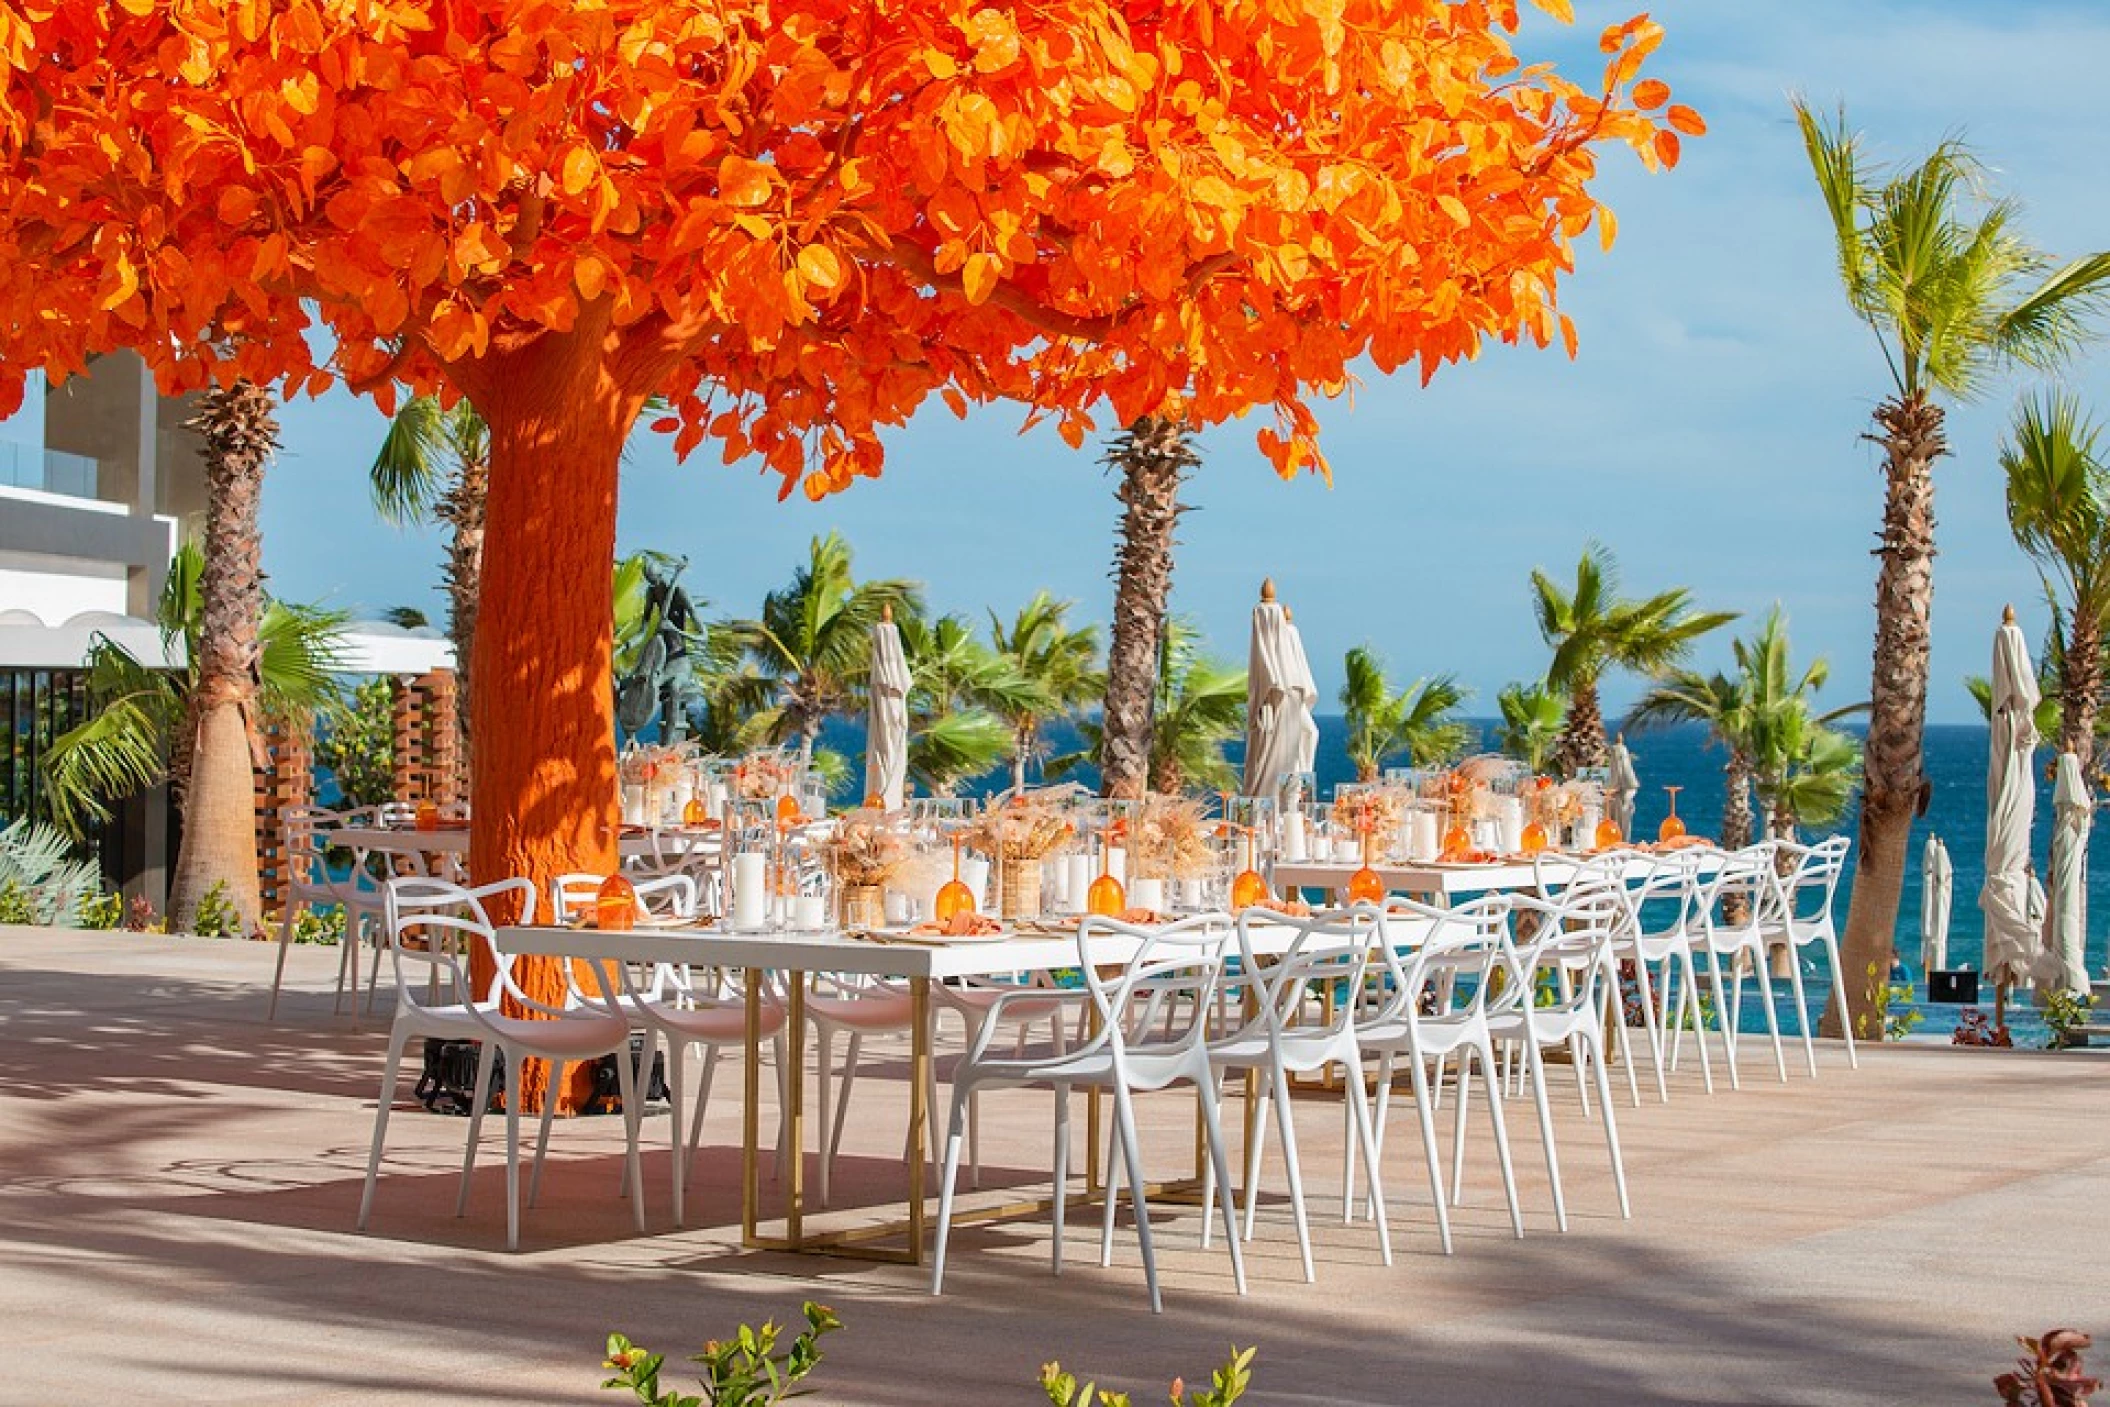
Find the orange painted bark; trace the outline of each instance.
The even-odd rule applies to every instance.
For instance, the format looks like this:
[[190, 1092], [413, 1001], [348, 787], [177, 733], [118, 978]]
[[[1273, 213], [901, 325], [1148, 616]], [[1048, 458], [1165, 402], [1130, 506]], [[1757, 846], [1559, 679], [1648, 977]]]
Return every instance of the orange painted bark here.
[[[609, 375], [610, 349], [603, 331], [586, 318], [573, 334], [541, 337], [515, 353], [492, 355], [470, 373], [472, 399], [491, 428], [491, 463], [481, 617], [474, 647], [473, 757], [471, 875], [478, 884], [524, 875], [547, 897], [552, 877], [567, 872], [611, 873], [617, 867], [617, 788], [610, 658], [617, 471], [622, 445], [642, 400], [619, 391]], [[514, 975], [534, 999], [561, 1006], [565, 981], [557, 960], [523, 957]], [[537, 1108], [547, 1072], [539, 1069], [526, 1080], [526, 1108]], [[490, 971], [490, 955], [480, 954], [479, 979]]]

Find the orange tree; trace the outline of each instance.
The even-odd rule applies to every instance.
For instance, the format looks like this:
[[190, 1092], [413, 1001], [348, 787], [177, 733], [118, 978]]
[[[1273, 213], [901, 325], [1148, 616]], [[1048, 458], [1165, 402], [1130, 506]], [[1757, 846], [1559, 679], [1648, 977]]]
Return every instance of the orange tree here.
[[6, 94], [0, 116], [0, 397], [12, 406], [31, 367], [62, 377], [114, 347], [138, 350], [170, 393], [246, 378], [294, 394], [344, 382], [390, 409], [405, 391], [469, 399], [491, 428], [486, 579], [474, 657], [476, 876], [611, 869], [615, 855], [609, 580], [619, 451], [648, 394], [666, 392], [678, 452], [713, 441], [727, 463], [753, 456], [791, 492], [818, 498], [882, 471], [881, 434], [927, 402], [1019, 401], [1077, 446], [1100, 419], [1124, 425], [1176, 402], [1196, 426], [1266, 408], [1258, 444], [1283, 476], [1326, 471], [1310, 400], [1345, 388], [1355, 360], [1429, 375], [1490, 339], [1575, 342], [1555, 295], [1586, 233], [1610, 243], [1613, 217], [1590, 194], [1601, 147], [1625, 143], [1649, 166], [1670, 165], [1701, 120], [1639, 69], [1662, 32], [1644, 16], [1605, 31], [1606, 69], [1583, 84], [1515, 58], [1513, 0], [1055, 0], [1015, 7], [943, 0], [13, 0], [0, 8]]

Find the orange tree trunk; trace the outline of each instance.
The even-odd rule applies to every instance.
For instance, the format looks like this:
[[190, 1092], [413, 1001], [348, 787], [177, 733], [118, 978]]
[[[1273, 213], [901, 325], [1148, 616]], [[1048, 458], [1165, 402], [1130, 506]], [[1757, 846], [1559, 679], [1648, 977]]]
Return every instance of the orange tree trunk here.
[[[536, 885], [538, 917], [546, 918], [551, 879], [565, 872], [612, 873], [617, 866], [617, 784], [611, 675], [612, 589], [618, 461], [641, 400], [621, 392], [608, 380], [605, 339], [584, 320], [577, 333], [543, 336], [519, 351], [488, 357], [467, 380], [490, 431], [491, 454], [480, 602], [474, 647], [471, 875], [478, 885], [524, 876]], [[561, 1006], [566, 986], [558, 959], [518, 959], [514, 976], [529, 997]], [[548, 1071], [531, 1070], [520, 1093], [526, 1109], [538, 1108]], [[587, 1071], [575, 1070], [564, 1109], [585, 1086]], [[479, 983], [491, 972], [489, 953], [479, 953], [475, 965]]]

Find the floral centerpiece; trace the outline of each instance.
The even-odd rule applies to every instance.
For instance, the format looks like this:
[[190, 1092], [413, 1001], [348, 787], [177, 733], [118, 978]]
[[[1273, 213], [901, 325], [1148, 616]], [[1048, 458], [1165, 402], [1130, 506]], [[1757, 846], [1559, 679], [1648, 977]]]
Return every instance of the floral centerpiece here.
[[676, 796], [679, 783], [689, 780], [693, 747], [688, 744], [655, 745], [635, 745], [619, 756], [618, 776], [623, 792], [624, 821], [629, 824], [656, 824], [661, 820], [669, 798]]
[[740, 799], [750, 801], [764, 801], [773, 799], [793, 790], [797, 782], [799, 769], [795, 761], [781, 752], [766, 751], [749, 754], [738, 761], [733, 768], [733, 794]]
[[1405, 796], [1398, 790], [1390, 787], [1368, 786], [1352, 791], [1336, 800], [1333, 809], [1333, 818], [1336, 826], [1359, 838], [1374, 835], [1388, 838], [1396, 834], [1406, 812]]
[[875, 928], [884, 921], [883, 889], [905, 870], [912, 851], [904, 833], [888, 825], [883, 811], [860, 808], [841, 817], [833, 831], [820, 841], [819, 851], [842, 897], [845, 928]]
[[1041, 862], [1064, 846], [1076, 834], [1067, 804], [1070, 788], [1035, 792], [1020, 791], [988, 808], [968, 826], [965, 835], [967, 843], [997, 861], [1000, 867], [1000, 911], [1006, 919], [1037, 917], [1040, 913]]
[[1209, 872], [1214, 859], [1204, 804], [1198, 800], [1152, 793], [1142, 801], [1129, 835], [1132, 874], [1175, 879], [1199, 878]]

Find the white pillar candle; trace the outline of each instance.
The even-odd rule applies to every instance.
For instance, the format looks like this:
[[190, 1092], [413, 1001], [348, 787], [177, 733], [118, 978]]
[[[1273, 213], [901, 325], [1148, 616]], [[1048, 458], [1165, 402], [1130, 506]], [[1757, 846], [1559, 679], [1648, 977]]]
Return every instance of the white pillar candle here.
[[988, 911], [991, 906], [987, 890], [991, 867], [988, 859], [978, 856], [969, 856], [962, 859], [960, 876], [962, 881], [975, 896], [978, 911]]
[[1129, 907], [1149, 910], [1161, 913], [1165, 910], [1165, 887], [1162, 879], [1139, 877], [1127, 885], [1127, 898]]
[[762, 929], [766, 921], [768, 893], [766, 856], [760, 853], [743, 853], [735, 856], [732, 863], [733, 877], [732, 927], [738, 930], [751, 931]]
[[1109, 849], [1106, 853], [1106, 872], [1125, 887], [1127, 882], [1126, 859], [1125, 848], [1116, 846]]
[[645, 802], [645, 790], [641, 784], [627, 783], [621, 787], [621, 799], [620, 806], [622, 823], [628, 825], [646, 825]]
[[821, 895], [802, 894], [794, 897], [791, 908], [791, 925], [795, 930], [803, 932], [814, 932], [825, 928], [827, 923], [826, 900]]
[[1360, 845], [1355, 837], [1335, 837], [1332, 844], [1332, 858], [1337, 862], [1359, 862], [1361, 855]]
[[884, 915], [886, 923], [890, 925], [901, 925], [909, 922], [910, 900], [908, 894], [893, 888], [887, 888], [883, 894]]
[[1300, 810], [1292, 810], [1284, 815], [1282, 826], [1282, 859], [1292, 863], [1304, 863], [1309, 857], [1305, 818]]
[[1417, 810], [1411, 813], [1409, 855], [1413, 861], [1425, 863], [1436, 859], [1440, 850], [1440, 836], [1439, 817], [1434, 810]]
[[1522, 798], [1514, 796], [1498, 797], [1497, 828], [1497, 847], [1501, 854], [1512, 855], [1522, 850], [1523, 814]]
[[1065, 858], [1063, 866], [1066, 872], [1065, 885], [1061, 911], [1067, 913], [1083, 913], [1086, 907], [1089, 889], [1093, 879], [1093, 867], [1089, 855], [1075, 854]]

